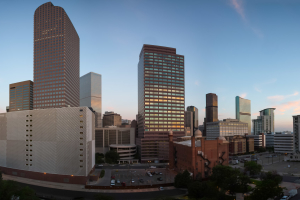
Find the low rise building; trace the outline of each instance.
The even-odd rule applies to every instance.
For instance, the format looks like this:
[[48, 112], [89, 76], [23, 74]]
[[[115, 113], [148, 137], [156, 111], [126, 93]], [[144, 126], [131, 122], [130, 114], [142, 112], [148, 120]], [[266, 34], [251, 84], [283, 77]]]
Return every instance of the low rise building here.
[[105, 112], [105, 114], [103, 116], [103, 127], [112, 126], [120, 126], [122, 123], [120, 114], [119, 114], [112, 112]]
[[211, 122], [206, 122], [206, 138], [209, 140], [214, 140], [219, 137], [230, 137], [238, 135], [243, 136], [245, 136], [245, 134], [248, 134], [248, 124], [240, 121], [236, 119], [224, 119], [223, 121]]
[[[95, 131], [95, 139], [96, 153], [102, 153], [104, 154], [109, 151], [110, 147], [110, 145], [135, 145], [135, 127], [125, 128], [118, 127], [114, 126], [109, 126], [111, 127], [101, 128], [96, 128]], [[129, 155], [128, 159], [131, 157]]]
[[203, 178], [207, 177], [211, 174], [213, 166], [220, 165], [228, 165], [229, 155], [229, 143], [224, 137], [220, 137], [214, 140], [208, 140], [204, 137], [202, 137], [202, 134], [198, 129], [195, 134], [188, 139], [188, 136], [182, 138], [178, 138], [178, 141], [173, 141], [173, 133], [174, 132], [170, 131], [169, 136], [169, 168], [179, 172], [186, 170], [193, 174], [193, 178], [196, 178], [199, 174]]
[[62, 108], [54, 108], [35, 110], [29, 110], [5, 113], [0, 113], [0, 171], [9, 175], [18, 176], [31, 179], [64, 183], [81, 184], [85, 184], [88, 179], [90, 172], [93, 171], [95, 162], [95, 155], [94, 114], [86, 107], [66, 107]]
[[[120, 158], [119, 163], [121, 163], [133, 161], [135, 156], [137, 152], [137, 149], [135, 144], [113, 144], [109, 145], [109, 147], [110, 150], [114, 150], [119, 154]], [[136, 160], [138, 160], [137, 158]]]
[[294, 151], [294, 135], [292, 134], [280, 134], [276, 133], [274, 136], [274, 152], [277, 153], [293, 153]]

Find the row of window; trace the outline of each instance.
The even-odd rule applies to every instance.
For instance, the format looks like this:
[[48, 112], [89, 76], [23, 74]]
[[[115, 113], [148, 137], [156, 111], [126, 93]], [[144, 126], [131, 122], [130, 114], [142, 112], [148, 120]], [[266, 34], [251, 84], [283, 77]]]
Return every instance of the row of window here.
[[184, 90], [184, 86], [169, 85], [157, 85], [149, 84], [145, 84], [146, 90], [147, 87], [154, 88], [156, 87], [157, 89], [157, 87], [162, 88], [175, 89], [180, 90]]
[[[147, 113], [146, 112], [145, 116], [155, 117], [160, 116], [166, 116], [166, 114], [161, 114], [149, 113], [151, 114]], [[172, 113], [179, 114], [184, 114], [184, 110], [182, 111], [170, 111], [170, 110], [164, 113], [168, 113], [171, 114], [169, 113], [174, 114]]]
[[[171, 102], [175, 100], [167, 99], [145, 99], [145, 101], [152, 101], [165, 102]], [[178, 100], [178, 101], [175, 102], [179, 103], [184, 103], [182, 102]], [[145, 102], [145, 104], [149, 103], [150, 102]], [[184, 101], [184, 100], [185, 99], [181, 100]]]
[[[51, 98], [49, 99], [54, 98], [61, 98], [66, 96], [64, 95], [60, 95], [58, 96], [50, 96], [44, 97], [34, 98], [34, 100], [47, 99], [48, 99]], [[59, 99], [58, 101], [60, 101]], [[51, 100], [50, 102], [52, 102]], [[44, 103], [43, 101], [42, 103]], [[55, 101], [54, 100], [54, 102], [55, 102]]]
[[183, 59], [183, 57], [179, 56], [172, 55], [162, 54], [147, 52], [143, 53], [146, 55], [144, 56], [149, 55], [150, 56], [151, 55], [155, 55], [160, 56], [169, 57], [172, 58], [170, 57], [174, 58]]
[[51, 104], [46, 104], [34, 105], [34, 107], [38, 107], [51, 106], [59, 106], [57, 105], [61, 106], [66, 104], [64, 103], [53, 103]]
[[179, 122], [165, 121], [164, 122], [160, 121], [145, 121], [145, 124], [166, 124], [173, 125], [184, 124], [184, 122]]
[[164, 117], [156, 118], [150, 118], [146, 117], [145, 120], [164, 120], [169, 121], [167, 120], [172, 121], [170, 120], [177, 121], [184, 121], [184, 118], [180, 117], [182, 118], [162, 118]]
[[[155, 80], [160, 81], [173, 82], [184, 83], [184, 78], [171, 76], [166, 76], [160, 75], [154, 77], [159, 77], [157, 78], [147, 77], [145, 74], [145, 80]], [[160, 78], [165, 78], [163, 79], [158, 79]], [[172, 79], [176, 79], [177, 80], [172, 80]]]
[[[150, 131], [148, 132], [153, 131], [169, 131], [169, 129], [150, 129], [152, 128], [148, 129], [150, 128], [146, 129], [145, 128], [145, 132], [147, 132]], [[172, 131], [184, 131], [184, 129], [180, 129], [176, 128], [177, 129], [172, 129]]]

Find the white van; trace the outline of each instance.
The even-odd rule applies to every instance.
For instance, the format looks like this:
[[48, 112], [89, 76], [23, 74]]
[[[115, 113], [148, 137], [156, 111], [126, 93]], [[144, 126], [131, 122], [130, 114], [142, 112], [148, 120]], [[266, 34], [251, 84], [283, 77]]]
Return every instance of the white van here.
[[115, 180], [111, 180], [111, 186], [115, 186]]

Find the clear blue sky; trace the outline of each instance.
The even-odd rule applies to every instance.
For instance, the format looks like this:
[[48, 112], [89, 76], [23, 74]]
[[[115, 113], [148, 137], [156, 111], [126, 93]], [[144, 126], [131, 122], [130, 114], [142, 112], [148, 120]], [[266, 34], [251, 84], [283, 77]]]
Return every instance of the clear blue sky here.
[[[121, 114], [123, 118], [134, 119], [137, 112], [137, 69], [138, 57], [143, 44], [151, 44], [177, 48], [177, 53], [185, 56], [185, 70], [186, 106], [193, 105], [199, 109], [199, 122], [203, 122], [205, 103], [205, 94], [210, 92], [218, 94], [219, 100], [219, 119], [235, 118], [235, 96], [239, 95], [251, 100], [252, 106], [252, 119], [256, 118], [259, 111], [269, 107], [275, 107], [275, 131], [292, 130], [292, 115], [300, 114], [299, 76], [300, 72], [300, 1], [284, 0], [205, 0], [126, 0], [122, 1], [110, 0], [87, 1], [83, 0], [52, 0], [53, 4], [64, 8], [74, 25], [80, 37], [80, 74], [83, 75], [91, 71], [102, 74], [103, 92], [103, 111], [114, 111]], [[0, 112], [4, 112], [5, 106], [9, 105], [9, 84], [26, 80], [33, 80], [33, 17], [35, 9], [47, 1], [15, 1], [0, 1]]]

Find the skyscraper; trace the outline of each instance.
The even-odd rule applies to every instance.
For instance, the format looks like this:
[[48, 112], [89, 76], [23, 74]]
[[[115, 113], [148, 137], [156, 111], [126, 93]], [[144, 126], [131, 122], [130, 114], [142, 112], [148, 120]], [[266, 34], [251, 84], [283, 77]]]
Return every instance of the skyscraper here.
[[274, 112], [275, 108], [268, 108], [260, 111], [260, 116], [257, 117], [257, 119], [254, 119], [252, 120], [253, 124], [253, 131], [254, 135], [258, 135], [261, 133], [274, 133]]
[[299, 142], [300, 138], [300, 115], [296, 115], [298, 116], [293, 116], [293, 133], [294, 137], [293, 141], [294, 145], [294, 153], [295, 153], [299, 154], [300, 152], [300, 146]]
[[176, 49], [172, 48], [152, 45], [143, 45], [139, 58], [138, 69], [138, 137], [136, 141], [138, 147], [138, 151], [141, 156], [141, 162], [164, 161], [168, 161], [168, 133], [171, 128], [174, 134], [174, 138], [184, 136], [184, 116], [185, 100], [184, 77], [184, 56], [176, 54]]
[[15, 83], [9, 85], [10, 96], [9, 101], [9, 112], [15, 111], [26, 110], [32, 110], [33, 108], [33, 82], [29, 80], [27, 81], [26, 81]]
[[212, 93], [208, 93], [207, 95], [206, 93], [206, 122], [217, 122], [218, 120], [218, 98], [216, 94]]
[[248, 135], [251, 135], [251, 101], [247, 99], [242, 98], [238, 96], [236, 96], [236, 103], [235, 101], [236, 107], [236, 119], [237, 119], [242, 122], [248, 123]]
[[62, 107], [66, 107], [69, 105], [72, 107], [79, 107], [79, 37], [71, 21], [63, 8], [53, 5], [50, 1], [37, 8], [34, 14], [34, 105], [34, 109]]
[[193, 112], [193, 123], [194, 129], [198, 129], [198, 124], [199, 126], [198, 121], [198, 108], [197, 108], [194, 106], [188, 106], [187, 109], [187, 111], [189, 111]]
[[102, 79], [101, 75], [93, 72], [91, 72], [87, 74], [80, 77], [80, 106], [83, 106], [92, 107], [95, 112], [95, 119], [96, 121], [95, 126], [99, 128], [102, 127]]

